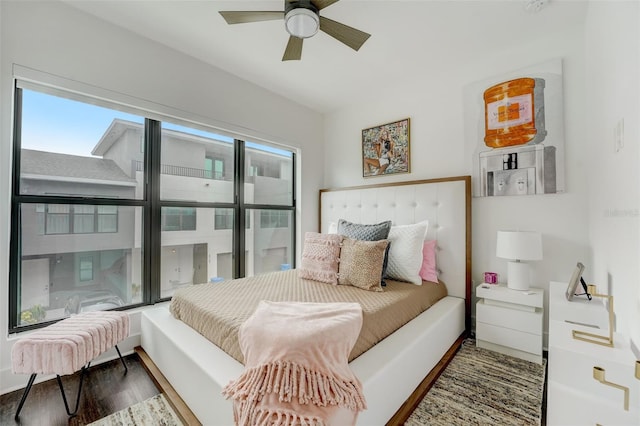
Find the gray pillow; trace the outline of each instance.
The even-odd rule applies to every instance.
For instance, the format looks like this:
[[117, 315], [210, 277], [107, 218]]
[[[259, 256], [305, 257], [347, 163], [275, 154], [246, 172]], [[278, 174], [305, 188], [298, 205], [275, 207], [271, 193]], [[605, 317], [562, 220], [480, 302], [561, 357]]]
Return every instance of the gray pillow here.
[[347, 221], [343, 219], [340, 219], [337, 228], [337, 233], [344, 236], [354, 239], [366, 241], [378, 241], [383, 239], [387, 239], [391, 228], [391, 221], [386, 221], [376, 224], [358, 224]]
[[[377, 241], [387, 239], [391, 228], [391, 221], [386, 221], [375, 224], [359, 224], [350, 222], [343, 219], [339, 219], [337, 227], [337, 234], [345, 236], [353, 239], [367, 241]], [[386, 248], [382, 268], [382, 273], [380, 282], [382, 286], [386, 286], [384, 279], [386, 273], [388, 262], [388, 255], [390, 247], [389, 243]]]

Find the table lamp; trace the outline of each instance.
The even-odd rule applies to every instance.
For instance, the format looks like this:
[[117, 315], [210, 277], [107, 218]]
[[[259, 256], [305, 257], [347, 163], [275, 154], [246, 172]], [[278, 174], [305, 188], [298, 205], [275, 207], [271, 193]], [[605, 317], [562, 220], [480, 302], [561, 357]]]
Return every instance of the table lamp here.
[[497, 239], [496, 256], [505, 259], [509, 259], [507, 274], [507, 287], [516, 290], [528, 290], [530, 282], [530, 265], [524, 261], [542, 260], [542, 249], [541, 234], [538, 232], [524, 231], [497, 231]]

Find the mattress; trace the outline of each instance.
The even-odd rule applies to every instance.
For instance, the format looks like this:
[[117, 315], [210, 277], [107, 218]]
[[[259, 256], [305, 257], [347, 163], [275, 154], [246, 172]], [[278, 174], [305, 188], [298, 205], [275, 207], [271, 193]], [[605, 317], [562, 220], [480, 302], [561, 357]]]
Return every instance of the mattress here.
[[216, 283], [195, 285], [177, 290], [174, 294], [170, 306], [170, 310], [174, 317], [184, 322], [239, 362], [245, 364], [238, 340], [238, 329], [255, 310], [260, 300], [328, 303], [349, 302], [357, 302], [363, 307], [363, 325], [357, 341], [349, 357], [350, 362], [447, 295], [447, 290], [444, 283], [423, 282], [421, 286], [386, 279], [387, 284], [383, 292], [370, 292], [355, 287], [341, 285], [337, 286], [299, 278], [296, 270], [289, 270]]

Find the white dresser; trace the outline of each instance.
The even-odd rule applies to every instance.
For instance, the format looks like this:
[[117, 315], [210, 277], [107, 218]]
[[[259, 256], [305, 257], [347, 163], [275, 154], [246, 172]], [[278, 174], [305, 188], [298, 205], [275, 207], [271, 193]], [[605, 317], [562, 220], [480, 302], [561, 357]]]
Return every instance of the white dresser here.
[[508, 289], [505, 285], [480, 284], [476, 288], [476, 295], [478, 299], [476, 306], [476, 342], [477, 346], [538, 363], [542, 363], [543, 300], [544, 296], [544, 289], [532, 288], [526, 291]]
[[[573, 339], [571, 330], [579, 330], [599, 335], [609, 336], [607, 309], [599, 297], [589, 301], [584, 297], [576, 297], [570, 302], [565, 298], [566, 283], [551, 282], [549, 289], [549, 350], [548, 369], [547, 426], [590, 425], [640, 425], [640, 380], [635, 378], [635, 358], [629, 344], [629, 340], [618, 334], [614, 334], [614, 348]], [[629, 411], [624, 409], [624, 390], [604, 384], [594, 378], [594, 366], [604, 370], [604, 380], [629, 388]]]

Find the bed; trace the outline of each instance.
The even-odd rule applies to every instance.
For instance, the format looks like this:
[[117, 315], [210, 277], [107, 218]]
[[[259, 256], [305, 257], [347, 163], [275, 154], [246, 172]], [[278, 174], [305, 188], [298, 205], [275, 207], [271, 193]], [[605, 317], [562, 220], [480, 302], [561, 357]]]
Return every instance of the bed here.
[[[358, 416], [358, 425], [375, 425], [401, 421], [404, 412], [408, 413], [425, 391], [425, 377], [434, 377], [447, 363], [446, 354], [451, 354], [469, 329], [470, 319], [470, 234], [470, 176], [458, 177], [346, 188], [321, 190], [319, 232], [327, 233], [331, 224], [341, 219], [357, 223], [373, 224], [389, 219], [396, 225], [414, 224], [425, 220], [429, 221], [427, 239], [437, 240], [438, 278], [446, 283], [448, 295], [363, 353], [356, 355], [349, 365], [362, 384], [368, 408]], [[223, 386], [243, 373], [243, 365], [183, 322], [175, 318], [165, 306], [145, 311], [142, 316], [142, 347], [202, 424], [209, 425], [233, 425], [232, 403], [221, 396]], [[295, 275], [295, 271], [289, 271], [288, 276]]]

